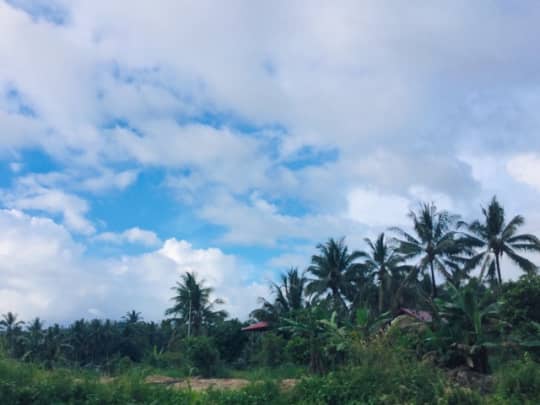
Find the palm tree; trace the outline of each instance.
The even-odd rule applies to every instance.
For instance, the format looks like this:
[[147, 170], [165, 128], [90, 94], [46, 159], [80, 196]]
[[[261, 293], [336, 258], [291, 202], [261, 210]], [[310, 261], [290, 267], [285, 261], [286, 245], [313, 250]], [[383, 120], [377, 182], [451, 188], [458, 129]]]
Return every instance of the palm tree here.
[[348, 248], [343, 237], [337, 241], [331, 237], [325, 244], [319, 244], [317, 248], [321, 254], [312, 256], [310, 265], [307, 270], [309, 272], [317, 278], [310, 280], [305, 291], [309, 294], [313, 294], [317, 298], [327, 293], [327, 298], [333, 301], [334, 309], [338, 312], [348, 309], [344, 299], [349, 289], [348, 286], [355, 272], [361, 272], [360, 264], [355, 261], [363, 255], [357, 251], [349, 252]]
[[131, 324], [136, 324], [142, 321], [143, 319], [140, 312], [138, 312], [134, 310], [127, 312], [125, 316], [121, 317], [126, 323]]
[[404, 269], [403, 263], [404, 259], [396, 250], [396, 249], [385, 240], [385, 234], [382, 232], [374, 242], [367, 238], [364, 239], [369, 248], [369, 252], [361, 252], [362, 256], [366, 259], [364, 265], [367, 271], [377, 277], [378, 283], [378, 310], [381, 314], [385, 306], [385, 297], [387, 296], [393, 280], [396, 278], [397, 273]]
[[42, 345], [44, 336], [43, 323], [39, 317], [37, 317], [27, 325], [27, 335], [25, 339], [25, 346], [27, 346], [26, 352], [24, 357], [34, 358], [38, 355]]
[[189, 337], [193, 328], [195, 335], [200, 334], [202, 326], [206, 323], [211, 323], [226, 316], [226, 311], [215, 311], [213, 307], [225, 303], [220, 298], [210, 301], [210, 296], [213, 292], [213, 288], [204, 286], [204, 280], [198, 281], [194, 273], [186, 272], [172, 289], [177, 293], [172, 299], [174, 302], [174, 306], [166, 310], [165, 315], [179, 315], [174, 319], [183, 323], [187, 323]]
[[468, 225], [463, 222], [461, 224], [467, 225], [469, 232], [466, 237], [466, 242], [471, 246], [481, 250], [469, 259], [468, 267], [473, 268], [482, 262], [481, 280], [486, 270], [491, 274], [492, 279], [496, 277], [500, 287], [502, 283], [500, 260], [504, 253], [523, 270], [529, 273], [534, 273], [538, 267], [530, 261], [517, 253], [517, 251], [534, 252], [540, 252], [540, 240], [532, 234], [517, 234], [518, 228], [524, 225], [525, 219], [520, 215], [514, 216], [507, 224], [505, 221], [505, 211], [494, 196], [487, 208], [482, 208], [483, 222], [477, 220]]
[[13, 356], [15, 349], [15, 344], [19, 335], [22, 330], [21, 328], [24, 323], [25, 322], [17, 320], [17, 315], [11, 312], [2, 315], [2, 320], [0, 320], [0, 328], [4, 333], [8, 349]]
[[272, 288], [276, 297], [276, 302], [282, 309], [282, 311], [286, 313], [302, 309], [304, 305], [304, 292], [307, 281], [303, 274], [299, 273], [298, 268], [290, 268], [286, 273], [281, 275], [280, 280], [281, 284], [273, 283]]
[[6, 335], [8, 335], [14, 331], [20, 330], [23, 324], [24, 326], [24, 321], [19, 321], [18, 319], [17, 321], [18, 315], [11, 312], [2, 315], [3, 320], [0, 320], [0, 326], [4, 331]]
[[458, 217], [450, 214], [446, 211], [438, 211], [436, 207], [433, 203], [423, 203], [417, 212], [410, 211], [409, 216], [413, 222], [415, 236], [398, 228], [391, 228], [400, 235], [401, 239], [396, 239], [399, 243], [398, 252], [403, 254], [407, 258], [421, 257], [418, 265], [419, 269], [422, 273], [429, 267], [431, 275], [431, 294], [432, 298], [437, 296], [437, 288], [435, 278], [435, 268], [449, 280], [452, 275], [447, 271], [445, 261], [452, 258], [457, 258], [457, 255], [463, 250], [463, 246], [455, 236], [456, 232], [451, 229], [457, 221]]
[[271, 291], [275, 298], [273, 303], [261, 298], [258, 300], [262, 303], [262, 307], [251, 312], [250, 316], [257, 319], [267, 321], [277, 321], [280, 317], [289, 315], [291, 313], [299, 310], [304, 307], [304, 297], [307, 278], [296, 268], [292, 267], [285, 273], [281, 274], [280, 279], [280, 283], [271, 283]]

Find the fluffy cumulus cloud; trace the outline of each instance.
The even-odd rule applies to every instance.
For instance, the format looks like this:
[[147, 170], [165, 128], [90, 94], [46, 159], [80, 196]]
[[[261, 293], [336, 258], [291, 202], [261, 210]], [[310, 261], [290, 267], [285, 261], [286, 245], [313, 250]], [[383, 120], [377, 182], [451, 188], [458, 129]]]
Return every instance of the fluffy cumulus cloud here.
[[[540, 5], [532, 0], [510, 6], [504, 1], [446, 1], [428, 4], [381, 1], [276, 1], [269, 4], [244, 0], [214, 3], [167, 0], [134, 4], [130, 1], [0, 0], [0, 39], [0, 78], [0, 206], [13, 223], [36, 223], [35, 239], [29, 237], [25, 248], [46, 254], [49, 261], [68, 259], [39, 245], [47, 232], [63, 237], [72, 260], [54, 268], [68, 268], [98, 283], [92, 299], [72, 297], [82, 311], [112, 313], [107, 308], [118, 308], [106, 298], [123, 282], [136, 285], [155, 272], [170, 284], [168, 275], [196, 265], [174, 255], [205, 255], [204, 263], [212, 262], [217, 254], [224, 255], [222, 269], [244, 260], [264, 272], [289, 260], [298, 264], [308, 248], [330, 236], [345, 236], [354, 244], [392, 225], [407, 226], [406, 212], [420, 200], [433, 200], [441, 207], [462, 213], [468, 218], [478, 215], [480, 205], [497, 193], [509, 210], [531, 218], [529, 227], [536, 228], [535, 208], [540, 194], [539, 164], [540, 160], [540, 55], [532, 38], [540, 38]], [[12, 288], [5, 294], [23, 311], [35, 312], [39, 303], [54, 308], [54, 294], [25, 295]], [[20, 271], [30, 280], [39, 275], [53, 287], [56, 276], [32, 265]], [[200, 251], [169, 238], [177, 235], [204, 248]], [[164, 304], [158, 298], [145, 295], [152, 309]], [[236, 273], [239, 285], [249, 289], [250, 279]], [[221, 282], [207, 270], [201, 270], [210, 281]], [[523, 198], [513, 199], [508, 190], [517, 190]], [[250, 250], [246, 257], [225, 254]], [[231, 301], [231, 311], [244, 306]]]
[[[255, 305], [258, 295], [266, 294], [266, 287], [252, 280], [251, 268], [233, 256], [227, 255], [217, 248], [197, 249], [187, 242], [174, 239], [167, 240], [156, 250], [143, 254], [103, 259], [89, 258], [82, 245], [74, 241], [67, 229], [46, 218], [30, 216], [15, 210], [1, 210], [0, 215], [0, 224], [3, 230], [0, 236], [0, 271], [3, 281], [0, 290], [0, 312], [15, 311], [26, 319], [39, 315], [51, 321], [73, 320], [79, 317], [108, 316], [116, 319], [132, 308], [143, 311], [147, 319], [161, 319], [166, 308], [170, 307], [171, 288], [179, 279], [179, 275], [187, 271], [192, 272], [215, 288], [215, 296], [225, 298], [224, 309], [244, 319]], [[125, 234], [141, 236], [142, 230], [130, 230]]]

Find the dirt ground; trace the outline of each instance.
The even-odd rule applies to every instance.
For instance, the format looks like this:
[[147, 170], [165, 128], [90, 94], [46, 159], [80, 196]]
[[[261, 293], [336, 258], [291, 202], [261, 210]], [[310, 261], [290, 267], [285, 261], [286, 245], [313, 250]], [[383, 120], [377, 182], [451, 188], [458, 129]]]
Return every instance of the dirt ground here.
[[[249, 385], [250, 381], [243, 379], [229, 379], [225, 378], [221, 379], [206, 379], [200, 378], [180, 379], [164, 376], [155, 375], [151, 376], [148, 376], [145, 381], [150, 384], [160, 384], [170, 386], [179, 389], [183, 389], [190, 388], [195, 391], [202, 391], [211, 388], [220, 390], [239, 389]], [[298, 380], [290, 379], [281, 380], [281, 387], [285, 390], [289, 389], [295, 386]]]

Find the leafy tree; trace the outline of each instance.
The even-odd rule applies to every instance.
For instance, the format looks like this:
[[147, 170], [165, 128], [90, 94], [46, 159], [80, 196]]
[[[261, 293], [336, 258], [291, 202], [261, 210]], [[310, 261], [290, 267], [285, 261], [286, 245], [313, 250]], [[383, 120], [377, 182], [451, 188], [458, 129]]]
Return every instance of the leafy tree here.
[[463, 246], [455, 236], [455, 231], [451, 230], [459, 217], [452, 215], [446, 211], [439, 211], [433, 203], [424, 203], [417, 212], [410, 211], [409, 216], [413, 222], [414, 236], [411, 234], [399, 228], [391, 228], [401, 237], [396, 240], [399, 242], [398, 252], [403, 254], [407, 258], [419, 258], [418, 268], [422, 272], [429, 268], [431, 281], [431, 297], [437, 297], [437, 288], [435, 278], [435, 268], [447, 279], [451, 279], [451, 275], [447, 269], [447, 260], [454, 258], [462, 251]]
[[532, 335], [537, 329], [534, 325], [540, 325], [540, 275], [524, 275], [519, 280], [505, 283], [501, 295], [501, 317], [515, 330], [524, 335]]
[[[470, 258], [468, 265], [472, 268], [480, 264], [482, 269], [481, 279], [487, 271], [492, 279], [497, 279], [498, 284], [502, 286], [502, 278], [500, 260], [504, 254], [528, 274], [532, 274], [538, 270], [536, 265], [518, 253], [518, 251], [531, 252], [540, 252], [540, 240], [532, 234], [517, 234], [518, 230], [526, 222], [521, 215], [514, 216], [507, 224], [505, 220], [505, 211], [494, 195], [487, 208], [482, 208], [483, 218], [482, 222], [477, 220], [468, 225], [468, 232], [466, 241], [471, 247], [481, 250]], [[467, 224], [462, 222], [463, 226]]]
[[310, 280], [305, 291], [309, 294], [314, 294], [316, 299], [326, 294], [326, 298], [332, 300], [334, 309], [340, 314], [347, 310], [347, 305], [344, 298], [350, 288], [351, 279], [354, 277], [354, 273], [363, 271], [360, 265], [356, 261], [363, 256], [360, 252], [356, 251], [349, 252], [344, 239], [336, 240], [331, 238], [324, 244], [320, 244], [316, 247], [319, 251], [319, 255], [313, 255], [311, 259], [311, 264], [307, 269], [315, 278]]
[[187, 324], [188, 336], [192, 333], [195, 335], [200, 335], [204, 326], [226, 317], [226, 312], [221, 310], [219, 311], [214, 310], [215, 306], [225, 303], [222, 299], [211, 300], [210, 297], [213, 291], [212, 287], [206, 287], [203, 280], [198, 281], [194, 273], [187, 272], [181, 276], [181, 280], [172, 289], [177, 293], [172, 299], [174, 302], [174, 306], [166, 310], [165, 315], [175, 315], [175, 321]]

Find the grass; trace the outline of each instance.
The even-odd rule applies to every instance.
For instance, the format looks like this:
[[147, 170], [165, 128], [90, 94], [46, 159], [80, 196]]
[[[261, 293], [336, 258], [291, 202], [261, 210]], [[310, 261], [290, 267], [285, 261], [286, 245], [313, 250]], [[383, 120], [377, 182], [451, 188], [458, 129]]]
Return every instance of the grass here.
[[[111, 381], [104, 383], [99, 374], [90, 371], [65, 369], [45, 370], [38, 366], [7, 359], [0, 359], [0, 404], [59, 404], [66, 403], [89, 404], [186, 404], [198, 405], [207, 404], [278, 404], [396, 404], [436, 403], [441, 404], [540, 404], [540, 365], [529, 358], [507, 364], [496, 373], [496, 382], [493, 394], [483, 396], [472, 390], [455, 386], [448, 381], [443, 371], [404, 355], [384, 348], [372, 347], [359, 350], [353, 364], [322, 376], [309, 375], [302, 369], [287, 365], [273, 369], [264, 368], [231, 372], [231, 377], [242, 378], [252, 381], [250, 385], [239, 390], [223, 391], [212, 389], [202, 392], [196, 392], [189, 389], [171, 389], [164, 386], [145, 383], [144, 379], [151, 374], [164, 374], [163, 370], [146, 367], [134, 367], [117, 376]], [[279, 385], [279, 380], [298, 376], [301, 382], [293, 388], [284, 392]]]

